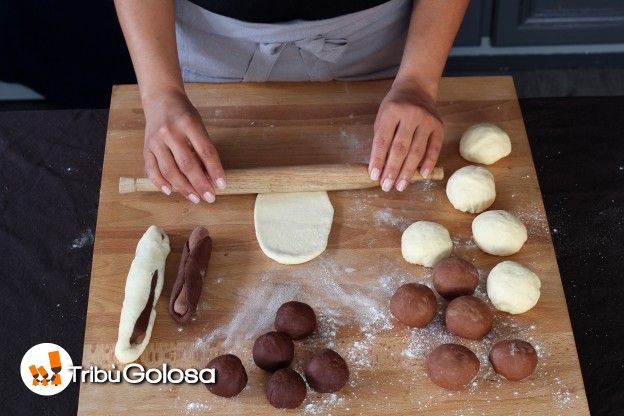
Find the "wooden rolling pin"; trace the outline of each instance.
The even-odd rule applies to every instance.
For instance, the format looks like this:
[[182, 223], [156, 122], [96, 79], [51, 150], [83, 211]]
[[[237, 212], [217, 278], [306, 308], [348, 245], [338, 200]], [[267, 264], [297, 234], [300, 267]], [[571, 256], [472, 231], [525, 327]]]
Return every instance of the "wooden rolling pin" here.
[[[379, 182], [370, 179], [366, 164], [331, 164], [327, 165], [315, 165], [255, 168], [226, 170], [227, 188], [222, 190], [215, 189], [217, 195], [293, 192], [324, 191], [363, 189], [379, 186]], [[119, 184], [119, 193], [148, 192], [162, 192], [147, 178], [138, 178], [120, 177]], [[435, 167], [427, 180], [442, 180], [444, 176], [443, 168]], [[411, 178], [410, 183], [426, 179], [417, 173]]]

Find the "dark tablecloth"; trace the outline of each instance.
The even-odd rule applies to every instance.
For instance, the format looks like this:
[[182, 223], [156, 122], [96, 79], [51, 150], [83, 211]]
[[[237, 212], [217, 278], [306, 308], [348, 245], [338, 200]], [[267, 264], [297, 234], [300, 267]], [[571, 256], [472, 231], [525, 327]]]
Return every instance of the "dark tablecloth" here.
[[[82, 355], [82, 348], [107, 115], [104, 110], [77, 110], [73, 111], [38, 111], [0, 112], [0, 313], [2, 325], [0, 372], [0, 413], [11, 415], [63, 415], [76, 413], [79, 388], [75, 383], [60, 395], [40, 398], [28, 391], [19, 378], [19, 363], [26, 350], [39, 342], [52, 342], [62, 345], [77, 362]], [[611, 98], [526, 99], [521, 102], [565, 290], [591, 410], [594, 415], [621, 415], [624, 408], [624, 279], [624, 225], [624, 97]]]

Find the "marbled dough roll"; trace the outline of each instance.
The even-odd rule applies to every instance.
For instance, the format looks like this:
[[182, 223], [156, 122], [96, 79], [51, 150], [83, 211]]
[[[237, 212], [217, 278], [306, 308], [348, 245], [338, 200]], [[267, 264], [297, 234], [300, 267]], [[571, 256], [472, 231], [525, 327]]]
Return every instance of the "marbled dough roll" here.
[[156, 315], [155, 306], [162, 291], [166, 258], [170, 251], [169, 238], [161, 228], [151, 225], [139, 241], [136, 250], [126, 281], [125, 294], [121, 311], [117, 343], [115, 347], [115, 356], [119, 362], [123, 364], [135, 361], [143, 352], [149, 342]]

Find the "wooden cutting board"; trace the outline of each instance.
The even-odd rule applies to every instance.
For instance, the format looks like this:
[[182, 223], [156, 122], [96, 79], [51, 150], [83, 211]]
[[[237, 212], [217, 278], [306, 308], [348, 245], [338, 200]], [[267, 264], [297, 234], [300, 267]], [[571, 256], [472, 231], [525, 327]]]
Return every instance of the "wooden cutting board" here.
[[[265, 374], [253, 364], [250, 351], [255, 336], [272, 329], [273, 313], [283, 301], [297, 299], [313, 305], [319, 317], [319, 331], [310, 339], [296, 342], [294, 369], [301, 370], [305, 359], [324, 346], [332, 347], [346, 357], [351, 369], [350, 383], [336, 395], [320, 395], [310, 390], [302, 407], [285, 413], [318, 414], [402, 414], [423, 411], [433, 415], [532, 414], [589, 414], [565, 300], [531, 154], [512, 79], [508, 77], [443, 78], [438, 107], [446, 125], [445, 145], [438, 163], [450, 174], [467, 163], [458, 156], [458, 141], [463, 131], [474, 122], [495, 122], [511, 135], [513, 154], [488, 168], [495, 177], [498, 196], [492, 208], [512, 210], [526, 222], [530, 238], [520, 252], [508, 258], [525, 264], [542, 278], [542, 295], [535, 309], [517, 317], [497, 312], [493, 332], [482, 342], [459, 340], [446, 332], [440, 316], [425, 329], [408, 329], [391, 318], [387, 306], [392, 292], [405, 281], [431, 284], [430, 269], [406, 263], [400, 253], [400, 234], [412, 221], [431, 220], [447, 226], [454, 240], [454, 253], [475, 262], [483, 279], [477, 294], [483, 298], [486, 273], [502, 259], [479, 251], [471, 240], [471, 215], [454, 210], [445, 196], [445, 182], [414, 184], [403, 193], [374, 190], [330, 192], [335, 215], [326, 253], [307, 263], [295, 266], [280, 265], [263, 255], [256, 241], [253, 222], [254, 195], [220, 197], [216, 203], [194, 205], [177, 196], [167, 197], [161, 194], [117, 194], [119, 176], [143, 176], [142, 150], [144, 122], [137, 86], [118, 86], [113, 89], [103, 171], [84, 344], [83, 365], [110, 369], [112, 361], [126, 276], [138, 240], [151, 223], [164, 228], [171, 238], [172, 251], [167, 261], [164, 290], [157, 306], [157, 318], [150, 343], [139, 362], [147, 367], [202, 367], [214, 356], [231, 351], [241, 357], [249, 375], [249, 386], [238, 396], [229, 400], [211, 395], [202, 385], [142, 384], [81, 384], [79, 414], [105, 414], [162, 415], [181, 414], [274, 414], [264, 395]], [[377, 108], [391, 81], [332, 83], [186, 85], [191, 100], [198, 108], [226, 168], [367, 161]], [[187, 326], [177, 325], [167, 314], [168, 299], [183, 245], [193, 227], [205, 225], [213, 237], [213, 253], [196, 319]], [[430, 383], [424, 371], [424, 357], [436, 345], [453, 341], [462, 343], [476, 352], [482, 362], [479, 377], [467, 392], [447, 392]], [[516, 336], [536, 344], [541, 359], [535, 374], [524, 382], [505, 382], [493, 373], [486, 356], [493, 341]]]

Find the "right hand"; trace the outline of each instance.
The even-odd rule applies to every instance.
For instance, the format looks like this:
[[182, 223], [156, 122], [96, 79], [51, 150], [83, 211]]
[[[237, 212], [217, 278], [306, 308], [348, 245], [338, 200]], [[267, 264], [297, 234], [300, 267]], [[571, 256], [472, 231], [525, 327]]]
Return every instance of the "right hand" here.
[[201, 117], [184, 92], [175, 90], [152, 95], [143, 99], [146, 122], [144, 149], [145, 171], [150, 180], [168, 196], [171, 192], [172, 186], [193, 203], [199, 203], [201, 198], [210, 203], [215, 201], [215, 188], [224, 189], [226, 185], [224, 171], [216, 149], [203, 125]]

